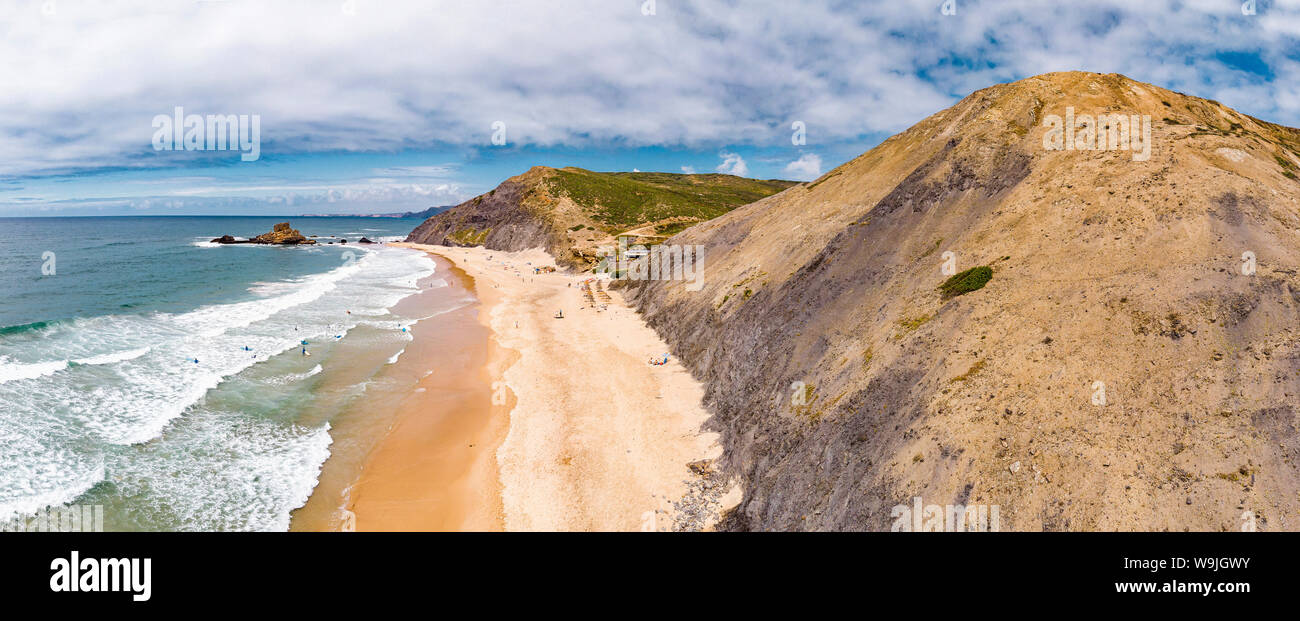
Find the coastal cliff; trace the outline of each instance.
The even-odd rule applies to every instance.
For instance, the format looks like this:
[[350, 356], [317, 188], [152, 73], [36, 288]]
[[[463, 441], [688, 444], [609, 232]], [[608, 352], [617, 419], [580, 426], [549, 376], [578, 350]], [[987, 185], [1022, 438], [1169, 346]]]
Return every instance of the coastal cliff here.
[[[706, 388], [705, 400], [726, 452], [719, 465], [743, 487], [744, 498], [724, 523], [732, 530], [891, 530], [899, 504], [998, 506], [1002, 530], [1240, 530], [1245, 519], [1262, 529], [1295, 529], [1300, 503], [1300, 441], [1295, 414], [1300, 385], [1300, 131], [1255, 119], [1219, 104], [1114, 75], [1073, 72], [1043, 75], [978, 91], [812, 182], [742, 207], [677, 234], [667, 244], [701, 244], [705, 253], [702, 291], [678, 281], [626, 281], [628, 298]], [[1126, 148], [1097, 148], [1096, 138], [1115, 122], [1091, 117], [1104, 112], [1135, 120]], [[1069, 118], [1069, 149], [1055, 132]]]
[[537, 166], [500, 184], [496, 189], [428, 218], [406, 238], [406, 242], [452, 246], [482, 246], [493, 250], [514, 251], [543, 247], [562, 265], [585, 269], [596, 262], [599, 248], [613, 246], [617, 236], [624, 235], [652, 244], [697, 222], [704, 221], [792, 186], [794, 182], [775, 180], [755, 180], [721, 174], [683, 175], [664, 173], [599, 173], [572, 167], [559, 169]]

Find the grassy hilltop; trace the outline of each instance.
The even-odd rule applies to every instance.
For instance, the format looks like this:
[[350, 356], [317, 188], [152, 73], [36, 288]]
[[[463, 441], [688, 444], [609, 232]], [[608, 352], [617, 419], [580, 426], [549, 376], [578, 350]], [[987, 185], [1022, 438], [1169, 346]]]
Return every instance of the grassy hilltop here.
[[482, 245], [492, 249], [513, 250], [543, 246], [560, 262], [578, 267], [592, 263], [599, 247], [612, 245], [617, 236], [625, 235], [636, 238], [638, 243], [657, 243], [691, 226], [797, 185], [793, 181], [751, 179], [721, 174], [681, 174], [646, 172], [597, 172], [571, 167], [559, 169], [539, 166], [506, 181], [493, 190], [428, 219], [407, 237], [410, 242], [467, 246]]

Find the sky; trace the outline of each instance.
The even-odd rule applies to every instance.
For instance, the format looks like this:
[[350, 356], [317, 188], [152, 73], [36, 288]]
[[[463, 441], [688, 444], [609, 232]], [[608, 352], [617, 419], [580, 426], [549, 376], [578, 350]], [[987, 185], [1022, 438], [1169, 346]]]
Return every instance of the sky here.
[[[1300, 0], [1088, 0], [890, 0], [886, 1], [694, 0], [168, 0], [0, 0], [0, 216], [389, 213], [460, 203], [535, 165], [574, 166], [603, 171], [721, 172], [756, 178], [811, 180], [980, 88], [1052, 71], [1079, 70], [1118, 74], [1221, 102], [1258, 118], [1300, 127]], [[238, 118], [247, 148], [207, 149], [210, 117]], [[185, 142], [189, 114], [200, 126]]]

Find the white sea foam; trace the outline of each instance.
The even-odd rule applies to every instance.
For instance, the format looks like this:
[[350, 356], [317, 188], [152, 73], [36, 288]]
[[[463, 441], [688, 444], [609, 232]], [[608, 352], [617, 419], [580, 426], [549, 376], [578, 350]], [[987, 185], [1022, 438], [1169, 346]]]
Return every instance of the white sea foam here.
[[[289, 511], [305, 502], [328, 451], [329, 435], [322, 427], [285, 429], [267, 421], [268, 428], [207, 430], [222, 440], [198, 443], [207, 449], [174, 447], [196, 425], [233, 425], [230, 415], [214, 416], [204, 406], [205, 395], [234, 375], [310, 341], [308, 348], [323, 356], [340, 335], [363, 323], [381, 325], [387, 330], [411, 320], [391, 316], [387, 310], [416, 289], [389, 282], [432, 275], [435, 263], [421, 252], [383, 248], [364, 251], [357, 260], [325, 273], [293, 281], [257, 283], [254, 300], [206, 306], [189, 312], [102, 316], [74, 320], [32, 333], [0, 339], [0, 464], [0, 515], [28, 514], [46, 505], [71, 502], [105, 478], [104, 455], [112, 457], [108, 469], [124, 497], [134, 490], [169, 501], [155, 510], [184, 514], [176, 519], [195, 528], [287, 529]], [[323, 371], [318, 364], [298, 374], [275, 373], [258, 380], [279, 389], [249, 388], [265, 399]], [[222, 481], [220, 493], [201, 483], [215, 476]], [[354, 388], [361, 393], [369, 381]]]
[[303, 283], [304, 279], [294, 279], [294, 280], [267, 282], [256, 282], [251, 284], [248, 288], [248, 292], [261, 297], [268, 297], [291, 292]]
[[77, 470], [75, 464], [28, 455], [24, 463], [16, 464], [0, 482], [0, 522], [6, 522], [15, 518], [30, 516], [47, 507], [70, 504], [105, 478], [105, 470], [102, 464], [85, 471]]
[[[194, 240], [191, 244], [191, 246], [203, 248], [216, 248], [227, 247], [227, 244], [222, 244], [211, 241], [211, 238], [205, 237], [194, 238]], [[234, 237], [234, 241], [247, 241], [248, 238], [242, 237]], [[243, 245], [237, 245], [229, 247], [239, 247]]]
[[28, 380], [51, 375], [67, 367], [67, 361], [52, 361], [28, 364], [12, 363], [6, 363], [0, 364], [0, 383], [4, 383], [17, 380]]
[[323, 372], [323, 368], [319, 363], [310, 370], [306, 372], [288, 374], [268, 379], [266, 382], [277, 385], [284, 385], [293, 384], [309, 378]]
[[[165, 498], [165, 505], [154, 510], [168, 513], [177, 530], [288, 531], [292, 510], [303, 505], [316, 485], [322, 464], [328, 459], [331, 440], [329, 424], [313, 428], [203, 413], [188, 419], [164, 440], [146, 445], [138, 455], [120, 455], [109, 463], [115, 483], [124, 497]], [[219, 478], [220, 485], [213, 485], [213, 477]]]
[[126, 351], [108, 353], [72, 361], [77, 364], [92, 365], [109, 364], [120, 362], [137, 358], [146, 354], [153, 348], [149, 347], [143, 347]]
[[0, 425], [0, 462], [6, 465], [0, 472], [0, 522], [32, 514], [45, 507], [70, 503], [104, 478], [105, 469], [102, 457], [97, 451], [79, 452], [67, 448], [69, 441], [75, 439], [76, 429], [68, 427], [52, 416], [39, 414], [23, 421], [22, 426], [8, 424]]

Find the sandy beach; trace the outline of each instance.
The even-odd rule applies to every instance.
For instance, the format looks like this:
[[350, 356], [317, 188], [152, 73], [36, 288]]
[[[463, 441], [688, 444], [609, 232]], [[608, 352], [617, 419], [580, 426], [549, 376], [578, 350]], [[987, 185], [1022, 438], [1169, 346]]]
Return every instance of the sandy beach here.
[[[703, 389], [672, 356], [666, 365], [651, 365], [648, 360], [669, 350], [614, 291], [600, 297], [595, 309], [585, 298], [580, 285], [587, 277], [559, 272], [534, 274], [533, 268], [556, 265], [543, 250], [508, 253], [487, 250], [405, 244], [448, 259], [469, 276], [479, 300], [478, 320], [492, 332], [489, 353], [479, 366], [492, 392], [490, 408], [455, 399], [442, 403], [425, 403], [400, 413], [388, 436], [373, 449], [351, 496], [359, 530], [423, 530], [598, 531], [659, 530], [701, 526], [699, 516], [718, 508], [715, 500], [722, 492], [697, 473], [687, 465], [719, 456], [716, 434], [701, 432], [707, 414], [702, 405]], [[448, 455], [449, 443], [438, 435], [460, 425], [477, 431], [450, 432], [458, 438], [476, 437], [475, 450]], [[462, 507], [453, 521], [426, 515], [439, 510], [440, 503]], [[438, 493], [438, 503], [393, 503], [420, 494]], [[461, 473], [454, 482], [437, 473], [449, 470]], [[499, 500], [499, 523], [491, 515]]]
[[[420, 284], [422, 291], [402, 301], [396, 310], [410, 316], [430, 318], [410, 326], [412, 340], [395, 362], [383, 366], [367, 393], [333, 421], [331, 453], [308, 503], [294, 513], [293, 530], [420, 531], [481, 531], [502, 529], [499, 487], [495, 452], [504, 436], [509, 403], [492, 404], [489, 370], [509, 361], [512, 354], [493, 345], [490, 332], [480, 320], [481, 304], [475, 300], [473, 279], [444, 259], [436, 257], [437, 272]], [[351, 359], [355, 365], [363, 352], [356, 352]]]

